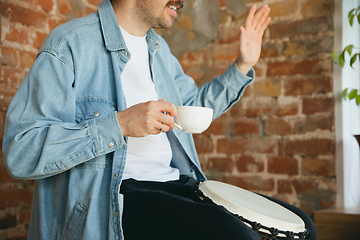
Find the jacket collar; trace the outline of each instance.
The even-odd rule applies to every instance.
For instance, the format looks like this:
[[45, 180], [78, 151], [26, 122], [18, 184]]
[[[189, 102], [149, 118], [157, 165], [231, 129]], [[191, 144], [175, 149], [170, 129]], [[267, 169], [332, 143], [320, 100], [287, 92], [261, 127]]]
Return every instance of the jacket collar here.
[[[106, 48], [110, 51], [117, 51], [127, 49], [125, 42], [121, 33], [113, 8], [110, 0], [103, 0], [100, 4], [98, 8], [98, 12], [100, 21], [101, 28]], [[155, 50], [160, 47], [159, 42], [157, 35], [153, 29], [150, 29], [147, 34], [147, 39], [149, 48], [151, 48]]]

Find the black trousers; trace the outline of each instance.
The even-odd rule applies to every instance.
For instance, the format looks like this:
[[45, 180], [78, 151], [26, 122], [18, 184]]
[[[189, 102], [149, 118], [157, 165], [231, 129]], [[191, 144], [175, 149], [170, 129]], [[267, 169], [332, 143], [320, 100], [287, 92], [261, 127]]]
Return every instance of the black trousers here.
[[[139, 181], [132, 179], [124, 180], [121, 186], [120, 193], [124, 194], [124, 208], [122, 220], [125, 240], [203, 240], [260, 240], [259, 235], [237, 218], [227, 211], [224, 207], [213, 204], [204, 203], [194, 195], [194, 186], [197, 182], [194, 178], [183, 177], [178, 181], [161, 182]], [[297, 214], [305, 223], [306, 229], [310, 230], [311, 234], [309, 240], [316, 240], [316, 229], [310, 217], [303, 211], [291, 205], [269, 197], [267, 198], [279, 204]]]

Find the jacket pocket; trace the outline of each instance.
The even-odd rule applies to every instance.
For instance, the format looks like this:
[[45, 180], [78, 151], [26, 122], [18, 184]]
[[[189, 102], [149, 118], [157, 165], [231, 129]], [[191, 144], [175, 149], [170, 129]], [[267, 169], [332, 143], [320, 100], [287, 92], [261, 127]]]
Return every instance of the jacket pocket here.
[[69, 221], [62, 235], [62, 240], [69, 240], [80, 239], [81, 234], [84, 227], [85, 222], [87, 213], [87, 208], [82, 205], [83, 204], [78, 204], [75, 208]]
[[76, 122], [81, 122], [85, 120], [89, 120], [97, 117], [103, 115], [107, 115], [115, 111], [116, 111], [116, 104], [113, 103], [105, 99], [99, 98], [83, 98], [85, 99], [80, 99], [76, 101], [76, 111], [75, 118]]

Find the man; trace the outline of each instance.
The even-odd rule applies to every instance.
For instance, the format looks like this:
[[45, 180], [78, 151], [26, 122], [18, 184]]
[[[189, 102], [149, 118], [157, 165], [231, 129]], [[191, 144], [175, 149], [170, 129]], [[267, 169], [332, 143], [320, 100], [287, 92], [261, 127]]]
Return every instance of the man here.
[[[36, 180], [28, 239], [125, 239], [153, 239], [199, 239], [198, 235], [188, 235], [197, 228], [195, 223], [204, 222], [210, 212], [222, 223], [213, 238], [202, 235], [206, 239], [236, 239], [233, 235], [239, 233], [238, 238], [259, 239], [255, 233], [220, 207], [197, 203], [188, 196], [194, 182], [205, 180], [197, 156], [192, 136], [174, 128], [173, 116], [177, 114], [175, 106], [188, 105], [211, 107], [214, 111], [214, 118], [218, 117], [239, 100], [245, 89], [254, 79], [253, 66], [259, 58], [262, 34], [269, 23], [269, 8], [265, 5], [255, 15], [256, 7], [251, 8], [244, 27], [240, 27], [239, 58], [224, 73], [199, 89], [190, 77], [184, 74], [179, 63], [171, 53], [166, 43], [152, 28], [169, 28], [183, 1], [151, 0], [104, 0], [99, 6], [97, 13], [69, 22], [56, 28], [43, 43], [36, 60], [10, 105], [7, 116], [3, 150], [9, 172], [14, 178]], [[210, 226], [203, 225], [198, 234], [203, 234], [206, 228], [214, 228], [218, 223], [213, 219]], [[170, 213], [173, 209], [181, 210], [174, 214]], [[158, 206], [157, 201], [163, 201], [164, 205]], [[223, 233], [224, 238], [215, 235]], [[172, 219], [167, 219], [169, 213]]]

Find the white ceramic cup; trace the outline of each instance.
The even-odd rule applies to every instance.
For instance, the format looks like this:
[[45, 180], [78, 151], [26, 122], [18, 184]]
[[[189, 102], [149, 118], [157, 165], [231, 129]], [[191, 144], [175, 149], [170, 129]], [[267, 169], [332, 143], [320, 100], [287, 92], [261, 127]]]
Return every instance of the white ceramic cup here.
[[182, 132], [195, 134], [199, 134], [206, 130], [210, 125], [212, 121], [213, 113], [213, 109], [209, 108], [192, 106], [177, 106], [177, 116], [174, 117], [176, 127], [182, 131]]

